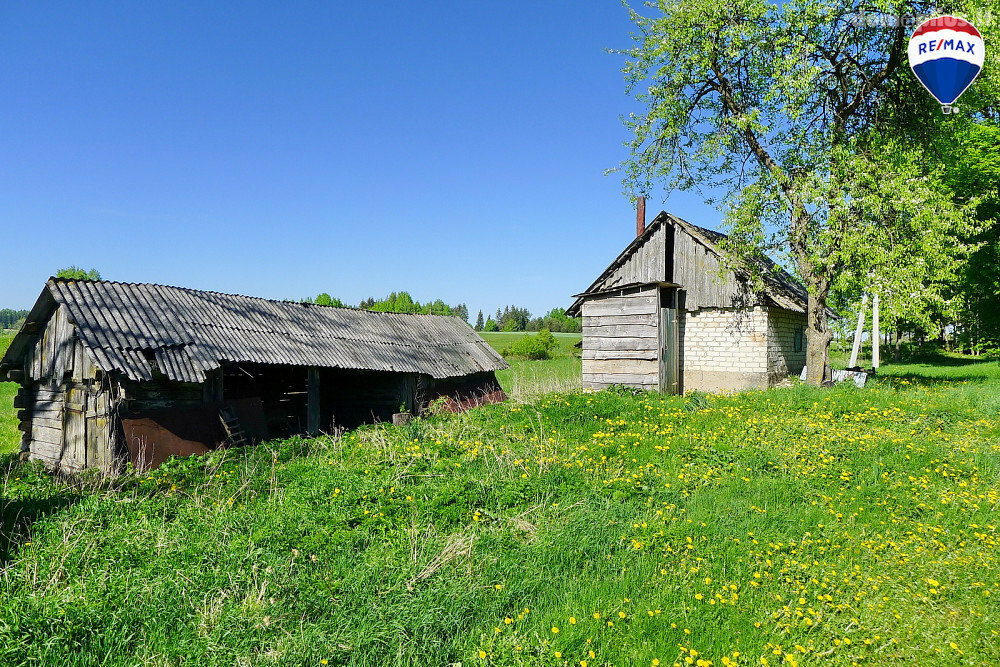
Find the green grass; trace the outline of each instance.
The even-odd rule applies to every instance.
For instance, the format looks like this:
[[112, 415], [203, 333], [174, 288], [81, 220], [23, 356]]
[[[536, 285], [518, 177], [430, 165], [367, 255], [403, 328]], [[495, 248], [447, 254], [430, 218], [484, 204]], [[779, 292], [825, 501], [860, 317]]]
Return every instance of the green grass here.
[[[579, 356], [579, 349], [574, 347], [583, 338], [581, 333], [552, 333], [556, 340], [557, 346], [553, 352], [553, 357]], [[525, 335], [534, 335], [534, 332], [480, 332], [481, 336], [496, 350], [500, 351], [509, 346], [519, 338]]]
[[368, 426], [339, 439], [295, 440], [172, 462], [149, 475], [61, 483], [8, 457], [0, 475], [0, 508], [9, 542], [0, 553], [0, 665], [133, 665], [393, 665], [605, 665], [698, 664], [855, 664], [988, 664], [1000, 656], [1000, 526], [1000, 366], [945, 357], [934, 364], [893, 365], [863, 391], [847, 384], [826, 391], [800, 386], [728, 396], [666, 396], [628, 392], [566, 393], [415, 421], [406, 427]]
[[[18, 389], [17, 383], [6, 383], [0, 382], [0, 455], [11, 452], [18, 452], [20, 445], [20, 433], [17, 428], [16, 412], [13, 408], [13, 401]], [[14, 336], [13, 334], [0, 334], [0, 358], [2, 358]]]
[[[511, 369], [497, 373], [498, 379], [505, 391], [515, 400], [521, 401], [534, 399], [543, 394], [555, 392], [576, 391], [582, 386], [580, 352], [575, 346], [582, 338], [582, 334], [566, 333], [553, 333], [557, 343], [551, 359], [539, 360], [508, 359]], [[499, 353], [526, 333], [520, 332], [483, 332], [479, 334]]]

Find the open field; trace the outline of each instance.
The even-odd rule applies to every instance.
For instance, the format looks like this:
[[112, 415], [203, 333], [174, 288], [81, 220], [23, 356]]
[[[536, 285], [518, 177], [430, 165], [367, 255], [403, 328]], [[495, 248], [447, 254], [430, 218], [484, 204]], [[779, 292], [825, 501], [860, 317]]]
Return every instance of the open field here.
[[[557, 346], [553, 352], [553, 357], [568, 356], [579, 356], [579, 349], [574, 347], [582, 338], [582, 333], [552, 333], [556, 340]], [[500, 351], [509, 346], [524, 335], [535, 335], [535, 332], [480, 332], [479, 335], [496, 350]]]
[[[505, 391], [515, 400], [529, 400], [546, 393], [576, 391], [581, 387], [581, 372], [580, 349], [573, 347], [583, 338], [581, 333], [553, 333], [557, 343], [552, 359], [540, 360], [508, 359], [511, 369], [497, 373], [498, 379]], [[512, 344], [526, 333], [520, 332], [481, 332], [482, 337], [499, 352]]]
[[[10, 452], [16, 452], [20, 444], [20, 433], [17, 428], [16, 412], [13, 408], [13, 401], [17, 391], [18, 385], [14, 383], [8, 383], [0, 382], [0, 455]], [[13, 334], [0, 334], [0, 358], [6, 351], [10, 342], [13, 338]]]
[[0, 665], [52, 664], [531, 665], [666, 665], [989, 664], [1000, 655], [1000, 527], [1000, 366], [942, 357], [934, 365], [898, 364], [863, 391], [849, 384], [822, 391], [802, 386], [726, 397], [567, 393], [415, 421], [406, 427], [368, 426], [339, 439], [294, 440], [170, 463], [148, 476], [61, 484], [7, 456], [0, 478], [4, 539], [0, 545]]

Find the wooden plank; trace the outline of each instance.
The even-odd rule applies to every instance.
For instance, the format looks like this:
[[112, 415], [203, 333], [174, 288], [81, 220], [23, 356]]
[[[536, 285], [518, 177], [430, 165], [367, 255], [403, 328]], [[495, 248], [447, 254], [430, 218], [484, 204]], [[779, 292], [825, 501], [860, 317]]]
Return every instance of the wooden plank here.
[[659, 389], [665, 393], [680, 394], [680, 370], [679, 366], [680, 356], [677, 314], [676, 308], [661, 308], [659, 364]]
[[601, 326], [587, 326], [583, 327], [583, 334], [585, 337], [606, 338], [621, 338], [625, 337], [646, 338], [658, 338], [658, 329], [656, 325], [624, 325], [608, 324]]
[[582, 359], [598, 360], [613, 359], [640, 359], [656, 361], [658, 358], [657, 350], [653, 349], [647, 350], [584, 350], [582, 354]]
[[108, 392], [102, 391], [91, 397], [88, 403], [86, 426], [86, 459], [89, 466], [96, 467], [104, 472], [110, 472], [113, 464], [113, 455], [108, 434], [109, 417], [108, 412]]
[[34, 394], [37, 399], [48, 400], [54, 400], [58, 399], [61, 400], [64, 395], [64, 391], [62, 389], [42, 386], [36, 386], [34, 389]]
[[87, 466], [86, 453], [86, 424], [85, 413], [87, 405], [87, 391], [82, 387], [71, 387], [67, 393], [66, 408], [63, 435], [65, 445], [61, 461], [64, 466], [70, 466], [76, 468], [83, 468]]
[[[36, 399], [31, 407], [32, 410], [36, 412], [43, 411], [57, 411], [62, 409], [64, 404], [64, 400], [38, 400]], [[29, 407], [27, 406], [16, 406], [19, 407]]]
[[621, 384], [631, 386], [646, 386], [653, 389], [657, 388], [658, 380], [658, 374], [614, 374], [592, 373], [583, 375], [583, 381], [585, 385], [589, 382], [607, 384]]
[[30, 459], [37, 459], [54, 464], [58, 463], [60, 454], [60, 447], [52, 444], [32, 440], [29, 447]]
[[585, 374], [643, 375], [659, 375], [659, 365], [657, 360], [628, 359], [609, 359], [607, 360], [583, 360], [582, 369]]
[[648, 314], [655, 315], [657, 306], [654, 299], [636, 296], [622, 302], [618, 299], [611, 299], [601, 300], [597, 299], [586, 301], [583, 305], [582, 312], [583, 316], [628, 315], [635, 315]]
[[311, 435], [317, 435], [320, 430], [320, 376], [318, 367], [309, 367], [307, 379], [307, 432]]
[[48, 443], [55, 446], [61, 447], [63, 440], [61, 429], [50, 428], [33, 424], [31, 430], [32, 440], [35, 441]]
[[658, 322], [657, 315], [652, 312], [647, 314], [631, 315], [618, 315], [614, 316], [600, 315], [594, 316], [588, 315], [582, 317], [582, 325], [585, 327], [599, 326], [611, 324], [620, 325], [643, 325], [652, 327], [656, 327]]
[[26, 419], [19, 422], [19, 426], [20, 430], [25, 431], [29, 430], [34, 425], [41, 426], [53, 429], [62, 429], [63, 423], [61, 418], [53, 418], [43, 417], [36, 414], [29, 419]]
[[37, 416], [50, 419], [61, 419], [64, 411], [60, 408], [44, 408], [36, 406], [33, 408], [27, 408], [18, 412], [18, 418], [24, 420], [30, 419], [33, 416]]
[[128, 401], [128, 406], [131, 411], [140, 412], [159, 410], [163, 410], [178, 407], [199, 405], [203, 404], [201, 398], [193, 400], [165, 399], [134, 399]]
[[658, 342], [656, 336], [651, 336], [644, 338], [632, 338], [628, 337], [614, 338], [587, 337], [583, 339], [583, 350], [653, 350], [657, 349]]

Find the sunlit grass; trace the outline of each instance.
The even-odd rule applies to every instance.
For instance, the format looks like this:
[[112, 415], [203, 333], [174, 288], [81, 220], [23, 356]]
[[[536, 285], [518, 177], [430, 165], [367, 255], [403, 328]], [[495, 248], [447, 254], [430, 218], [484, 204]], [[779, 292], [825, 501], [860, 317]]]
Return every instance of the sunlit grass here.
[[862, 391], [849, 384], [823, 391], [802, 386], [728, 396], [667, 396], [619, 391], [556, 394], [393, 426], [367, 426], [340, 439], [296, 440], [173, 462], [146, 476], [62, 485], [29, 466], [9, 466], [0, 478], [0, 508], [34, 517], [15, 526], [7, 565], [0, 573], [0, 664], [20, 664], [582, 665], [705, 665], [991, 664], [1000, 653], [1000, 530], [995, 519], [1000, 497], [1000, 367], [947, 358], [938, 365], [894, 365]]

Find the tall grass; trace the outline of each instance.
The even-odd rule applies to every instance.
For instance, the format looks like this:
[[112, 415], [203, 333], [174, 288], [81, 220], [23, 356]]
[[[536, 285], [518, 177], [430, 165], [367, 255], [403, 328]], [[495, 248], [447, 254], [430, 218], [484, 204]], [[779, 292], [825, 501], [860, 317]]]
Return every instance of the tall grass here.
[[[549, 393], [578, 391], [582, 385], [580, 350], [574, 346], [581, 340], [581, 334], [563, 333], [555, 333], [556, 347], [553, 351], [551, 360], [530, 360], [508, 359], [511, 369], [497, 373], [498, 379], [508, 396], [516, 401], [529, 401]], [[498, 352], [507, 348], [515, 341], [526, 334], [522, 332], [481, 332], [482, 337]]]
[[171, 462], [148, 475], [60, 482], [8, 458], [0, 480], [0, 510], [22, 517], [11, 529], [0, 575], [0, 665], [216, 665], [560, 665], [743, 664], [990, 664], [1000, 653], [1000, 526], [1000, 419], [984, 409], [1000, 398], [1000, 371], [994, 363], [948, 366], [895, 366], [861, 391], [849, 384], [825, 391], [800, 386], [728, 396], [671, 396], [615, 391], [558, 394], [414, 421], [404, 427], [369, 426], [338, 438], [298, 439]]
[[[0, 455], [10, 452], [18, 452], [20, 445], [20, 433], [17, 428], [16, 412], [13, 408], [13, 401], [18, 389], [18, 384], [0, 382]], [[2, 358], [14, 336], [13, 334], [0, 334], [0, 358]]]

